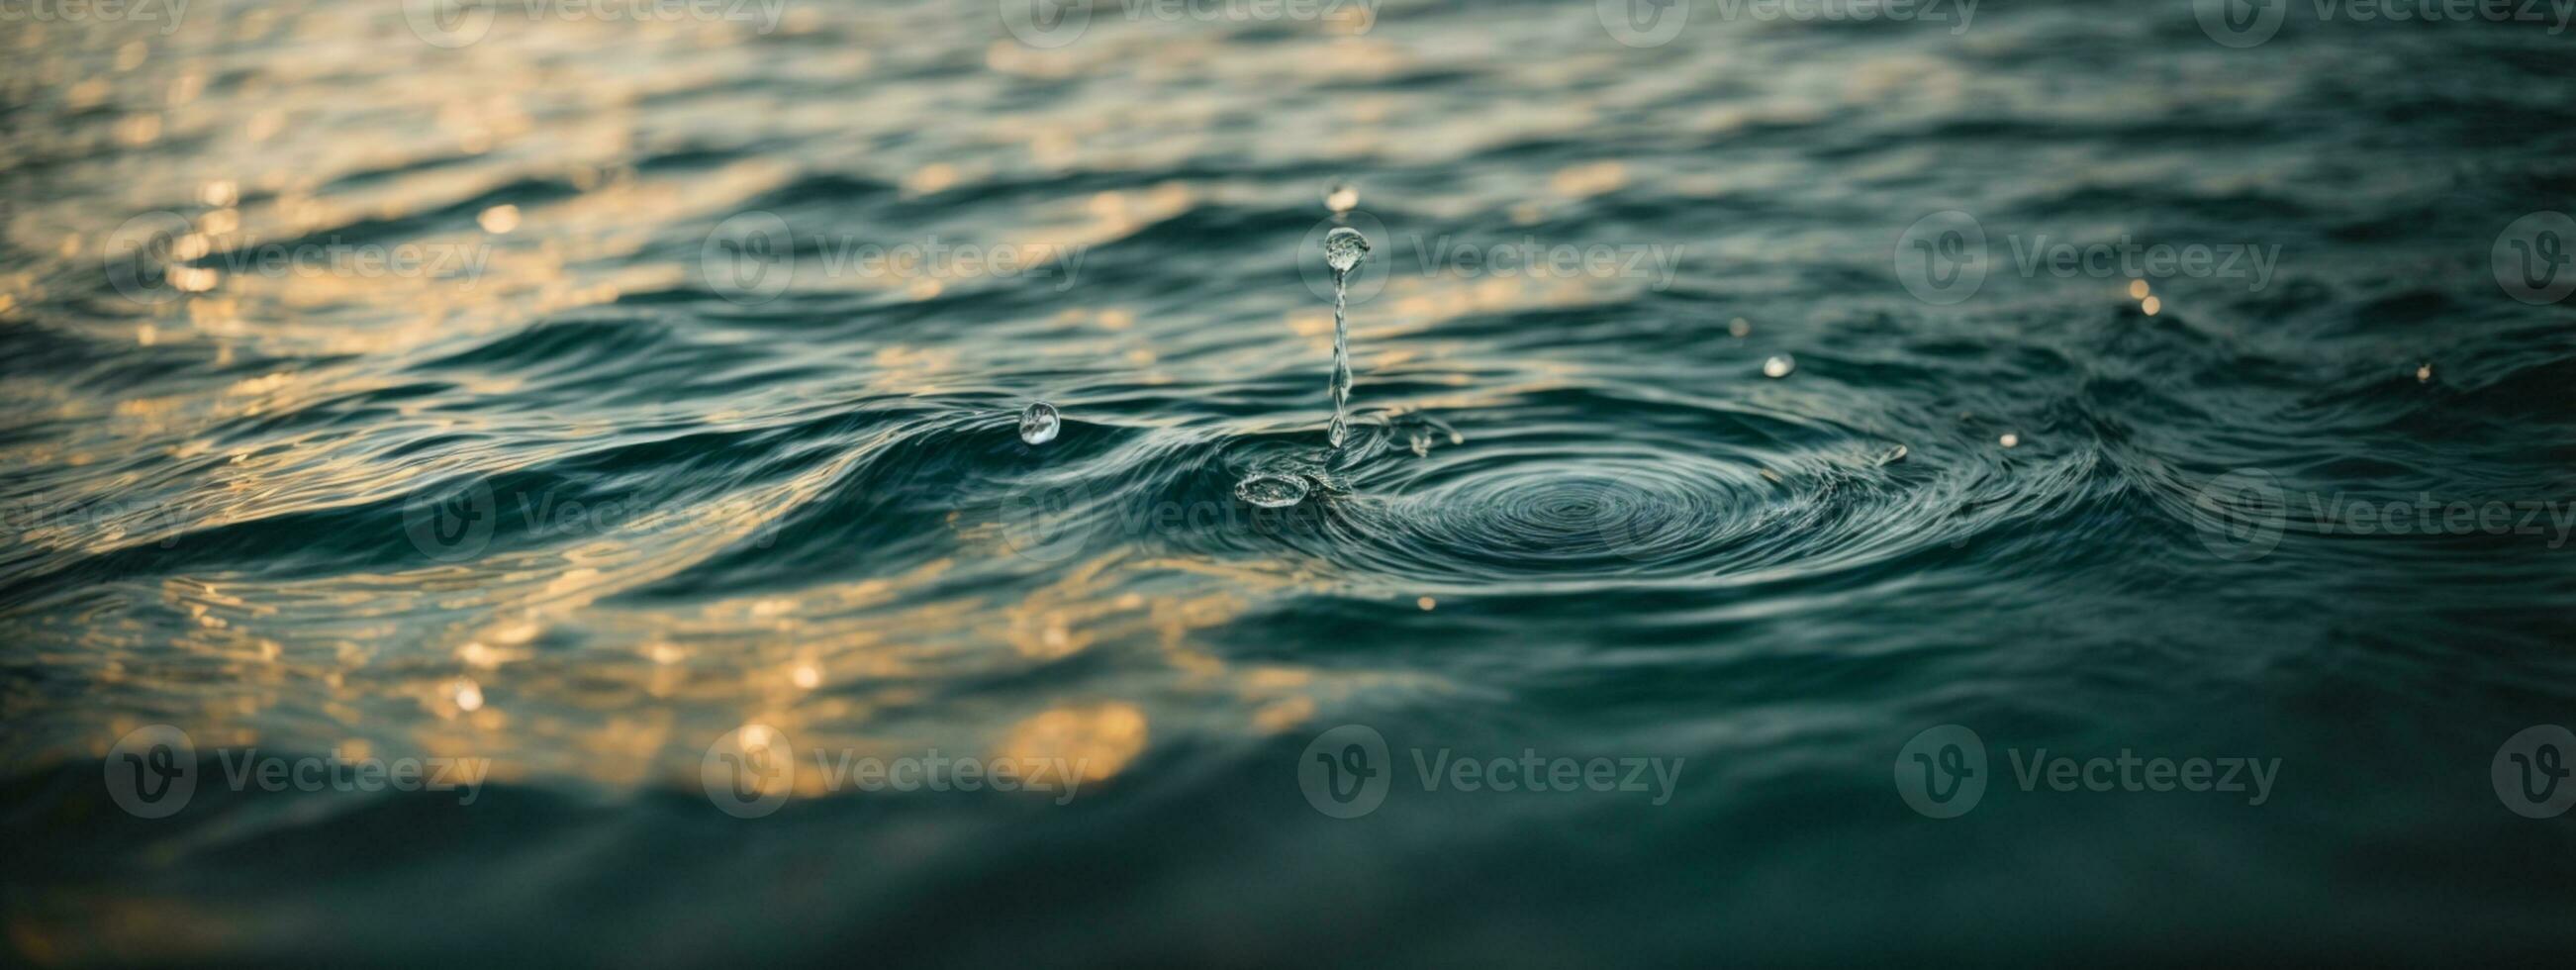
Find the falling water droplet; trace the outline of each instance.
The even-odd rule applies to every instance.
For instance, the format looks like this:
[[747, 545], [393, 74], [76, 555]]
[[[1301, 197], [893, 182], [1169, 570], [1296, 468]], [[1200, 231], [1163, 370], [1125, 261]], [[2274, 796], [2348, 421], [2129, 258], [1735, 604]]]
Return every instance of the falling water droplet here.
[[2415, 373], [2419, 383], [2428, 383], [2433, 377], [2434, 371], [2431, 362], [2424, 362]]
[[2019, 436], [2015, 433], [2008, 432], [2001, 435], [1999, 439], [1999, 444], [2004, 448], [2009, 449], [2017, 447], [2020, 442]]
[[1294, 505], [1303, 500], [1308, 492], [1308, 486], [1302, 478], [1271, 474], [1257, 474], [1239, 483], [1235, 491], [1238, 498], [1252, 505], [1267, 508], [1276, 508]]
[[1327, 185], [1323, 192], [1322, 199], [1327, 208], [1336, 214], [1348, 212], [1355, 208], [1359, 200], [1359, 194], [1356, 187], [1346, 182], [1336, 181]]
[[1024, 442], [1030, 445], [1042, 445], [1052, 441], [1058, 436], [1061, 428], [1061, 420], [1058, 410], [1045, 402], [1037, 402], [1030, 405], [1021, 416], [1019, 427], [1019, 435]]
[[1784, 354], [1773, 356], [1767, 359], [1762, 366], [1762, 373], [1767, 377], [1777, 379], [1789, 375], [1795, 368], [1795, 360], [1789, 355]]
[[1328, 232], [1323, 242], [1325, 261], [1336, 273], [1334, 359], [1330, 390], [1333, 412], [1328, 431], [1328, 443], [1337, 450], [1344, 442], [1346, 435], [1346, 406], [1352, 380], [1348, 359], [1346, 305], [1346, 282], [1348, 274], [1363, 261], [1370, 247], [1363, 234], [1349, 227], [1338, 227]]

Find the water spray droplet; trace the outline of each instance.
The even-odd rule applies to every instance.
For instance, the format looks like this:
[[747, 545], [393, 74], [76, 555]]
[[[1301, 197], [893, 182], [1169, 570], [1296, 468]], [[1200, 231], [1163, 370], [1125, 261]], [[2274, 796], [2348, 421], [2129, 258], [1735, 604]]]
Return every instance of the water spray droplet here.
[[1370, 246], [1362, 233], [1349, 227], [1337, 227], [1329, 232], [1322, 243], [1326, 262], [1338, 275], [1347, 274], [1360, 264], [1370, 250]]
[[1795, 368], [1795, 360], [1789, 355], [1784, 354], [1773, 356], [1767, 359], [1762, 366], [1762, 373], [1767, 377], [1776, 379], [1788, 376]]
[[2020, 442], [2019, 436], [2015, 433], [2008, 432], [2001, 435], [1999, 439], [1999, 444], [2004, 448], [2009, 449], [2017, 447]]
[[1024, 442], [1030, 445], [1042, 445], [1052, 441], [1058, 436], [1061, 428], [1061, 420], [1058, 410], [1045, 402], [1037, 402], [1030, 405], [1021, 416], [1019, 427], [1019, 435]]
[[1276, 508], [1294, 505], [1303, 500], [1308, 492], [1308, 485], [1302, 478], [1271, 474], [1256, 474], [1239, 483], [1235, 490], [1238, 498], [1257, 507]]
[[2429, 362], [2424, 362], [2415, 373], [2419, 383], [2429, 383], [2434, 374], [2433, 365]]
[[1737, 317], [1732, 319], [1729, 325], [1729, 332], [1732, 337], [1739, 339], [1747, 337], [1752, 332], [1752, 327], [1749, 321], [1742, 317]]
[[1337, 181], [1327, 185], [1323, 191], [1322, 198], [1326, 207], [1336, 214], [1348, 212], [1355, 208], [1359, 200], [1359, 194], [1356, 187], [1346, 182]]
[[1909, 454], [1908, 448], [1903, 445], [1896, 445], [1890, 450], [1882, 454], [1878, 462], [1880, 466], [1891, 465], [1903, 461]]

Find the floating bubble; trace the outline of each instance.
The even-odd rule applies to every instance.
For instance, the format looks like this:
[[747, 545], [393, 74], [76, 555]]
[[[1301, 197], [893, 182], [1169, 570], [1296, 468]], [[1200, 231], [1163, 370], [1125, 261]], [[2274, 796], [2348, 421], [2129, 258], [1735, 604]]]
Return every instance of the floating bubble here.
[[1767, 359], [1762, 366], [1762, 373], [1767, 377], [1776, 379], [1788, 376], [1795, 368], [1795, 360], [1789, 355], [1784, 354], [1773, 356]]
[[1029, 445], [1043, 445], [1055, 439], [1061, 431], [1061, 420], [1058, 410], [1045, 402], [1032, 403], [1020, 417], [1019, 434], [1022, 440]]
[[1303, 500], [1308, 492], [1308, 485], [1302, 478], [1272, 474], [1256, 474], [1239, 483], [1235, 490], [1238, 498], [1257, 507], [1276, 508], [1294, 505]]
[[1350, 211], [1355, 208], [1359, 200], [1359, 194], [1356, 187], [1346, 182], [1338, 181], [1326, 185], [1322, 195], [1323, 202], [1329, 210], [1335, 213], [1342, 213]]
[[1338, 274], [1347, 274], [1359, 265], [1371, 249], [1363, 234], [1347, 226], [1334, 228], [1324, 237], [1323, 246], [1326, 264]]

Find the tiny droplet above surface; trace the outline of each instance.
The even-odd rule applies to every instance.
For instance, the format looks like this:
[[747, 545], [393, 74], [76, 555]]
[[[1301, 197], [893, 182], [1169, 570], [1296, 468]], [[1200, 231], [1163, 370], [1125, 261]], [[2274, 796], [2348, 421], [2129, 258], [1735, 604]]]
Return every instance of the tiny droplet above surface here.
[[1020, 417], [1019, 434], [1022, 440], [1029, 445], [1043, 445], [1055, 439], [1061, 430], [1061, 420], [1058, 410], [1045, 402], [1032, 403]]
[[1750, 335], [1752, 327], [1749, 321], [1742, 317], [1737, 317], [1732, 319], [1729, 325], [1729, 332], [1731, 336], [1740, 339]]
[[1256, 474], [1240, 482], [1235, 490], [1238, 498], [1252, 505], [1267, 508], [1276, 508], [1296, 505], [1308, 494], [1308, 485], [1302, 478], [1271, 474]]
[[2433, 377], [2434, 372], [2432, 363], [2426, 362], [2420, 366], [2416, 372], [2416, 376], [2419, 382], [2429, 382]]
[[1349, 183], [1336, 181], [1327, 185], [1323, 192], [1322, 199], [1327, 208], [1334, 213], [1345, 213], [1355, 208], [1359, 200], [1359, 194], [1357, 188]]
[[1790, 374], [1795, 368], [1795, 360], [1789, 355], [1784, 354], [1770, 357], [1763, 363], [1762, 372], [1766, 377], [1775, 378], [1781, 378]]
[[1361, 263], [1370, 250], [1370, 246], [1362, 233], [1349, 227], [1337, 227], [1329, 232], [1323, 242], [1325, 260], [1328, 266], [1338, 273], [1347, 273]]
[[2017, 447], [2020, 442], [2020, 440], [2017, 434], [2008, 432], [2001, 435], [1999, 439], [1999, 444], [2004, 448], [2009, 449]]

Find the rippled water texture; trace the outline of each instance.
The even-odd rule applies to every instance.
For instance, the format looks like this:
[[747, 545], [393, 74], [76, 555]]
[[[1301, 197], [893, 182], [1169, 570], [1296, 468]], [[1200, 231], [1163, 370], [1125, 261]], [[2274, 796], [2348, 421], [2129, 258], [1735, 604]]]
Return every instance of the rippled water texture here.
[[[472, 44], [424, 44], [396, 4], [202, 2], [178, 25], [10, 20], [0, 34], [0, 643], [7, 947], [29, 964], [836, 961], [1671, 963], [2272, 952], [2422, 960], [2566, 944], [2576, 817], [2531, 821], [2498, 804], [2489, 761], [2516, 730], [2576, 718], [2569, 471], [2576, 453], [2576, 349], [2566, 305], [2519, 300], [2495, 257], [2527, 213], [2576, 207], [2570, 35], [2528, 25], [2293, 21], [2269, 44], [2222, 47], [2181, 3], [1980, 4], [1970, 24], [1727, 18], [1707, 2], [1671, 44], [1620, 44], [1591, 4], [1389, 2], [1365, 20], [1186, 23], [1103, 10], [1060, 48], [1015, 40], [988, 4], [786, 2], [775, 23], [535, 19], [509, 4]], [[1080, 794], [834, 791], [805, 766], [761, 818], [729, 815], [710, 771], [766, 757], [774, 738], [800, 752], [1079, 761]], [[2268, 796], [2028, 789], [2014, 758], [2055, 754], [2278, 758]], [[279, 756], [489, 759], [480, 793], [237, 790], [218, 758], [253, 749]], [[1682, 758], [1677, 783], [1655, 793], [1425, 791], [1416, 764], [1457, 757]], [[193, 801], [165, 820], [122, 812], [100, 779], [120, 736], [154, 723], [183, 729], [203, 762]], [[1948, 723], [1982, 736], [1990, 786], [1971, 815], [1925, 818], [1890, 780], [1909, 738]], [[1393, 792], [1365, 818], [1329, 818], [1299, 785], [1310, 741], [1344, 723], [1383, 735]], [[2123, 241], [2267, 251], [2265, 276], [2050, 271], [2023, 252]], [[1319, 241], [1347, 224], [1373, 247], [1350, 281], [1350, 440], [1327, 446], [1334, 296]], [[2537, 531], [2391, 527], [2378, 505], [2545, 503]], [[1944, 210], [1973, 219], [1987, 256], [1970, 295], [1909, 274], [1907, 256], [1953, 252]], [[1546, 269], [1550, 253], [1603, 247], [1611, 270]], [[409, 268], [311, 262], [371, 251], [420, 256]], [[1060, 408], [1052, 439], [1024, 442], [1024, 409]]]

